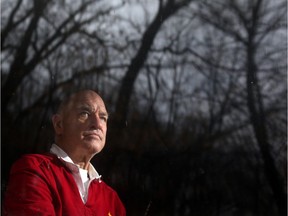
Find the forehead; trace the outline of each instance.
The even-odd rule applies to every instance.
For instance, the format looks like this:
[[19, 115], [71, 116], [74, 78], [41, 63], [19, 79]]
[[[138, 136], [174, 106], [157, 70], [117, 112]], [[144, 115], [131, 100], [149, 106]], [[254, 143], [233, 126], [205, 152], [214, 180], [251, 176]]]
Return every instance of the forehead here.
[[107, 112], [106, 109], [104, 102], [100, 96], [96, 93], [92, 91], [86, 91], [78, 93], [77, 93], [71, 96], [68, 101], [66, 108], [71, 109], [78, 109], [87, 108], [92, 109], [94, 110], [99, 109], [104, 112]]

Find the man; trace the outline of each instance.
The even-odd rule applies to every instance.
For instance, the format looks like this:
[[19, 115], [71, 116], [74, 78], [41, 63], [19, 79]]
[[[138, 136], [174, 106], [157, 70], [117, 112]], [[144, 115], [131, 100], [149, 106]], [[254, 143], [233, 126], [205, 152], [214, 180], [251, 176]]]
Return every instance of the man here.
[[55, 134], [55, 142], [50, 149], [50, 153], [43, 155], [37, 154], [25, 155], [12, 166], [10, 176], [3, 207], [3, 211], [4, 215], [25, 215], [29, 216], [36, 215], [46, 216], [59, 215], [76, 216], [80, 215], [111, 216], [119, 216], [126, 215], [125, 209], [116, 192], [102, 181], [90, 161], [94, 156], [102, 150], [105, 144], [107, 127], [108, 114], [104, 103], [100, 96], [95, 92], [90, 90], [85, 90], [74, 94], [66, 100], [62, 102], [57, 112], [52, 118]]

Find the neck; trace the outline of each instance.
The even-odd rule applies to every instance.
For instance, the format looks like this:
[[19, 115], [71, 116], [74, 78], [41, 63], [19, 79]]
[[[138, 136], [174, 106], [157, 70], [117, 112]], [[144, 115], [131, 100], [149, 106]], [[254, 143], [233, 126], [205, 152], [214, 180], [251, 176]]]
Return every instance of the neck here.
[[75, 161], [72, 159], [75, 164], [76, 164], [82, 169], [88, 170], [89, 166], [90, 163], [88, 162], [79, 162]]
[[90, 162], [90, 158], [88, 158], [85, 156], [71, 153], [67, 152], [68, 155], [76, 165], [78, 165], [80, 168], [88, 170]]
[[74, 164], [78, 165], [80, 168], [88, 170], [91, 158], [93, 157], [86, 154], [82, 153], [81, 152], [79, 149], [76, 149], [74, 150], [64, 145], [60, 145], [58, 144], [61, 149], [70, 157]]

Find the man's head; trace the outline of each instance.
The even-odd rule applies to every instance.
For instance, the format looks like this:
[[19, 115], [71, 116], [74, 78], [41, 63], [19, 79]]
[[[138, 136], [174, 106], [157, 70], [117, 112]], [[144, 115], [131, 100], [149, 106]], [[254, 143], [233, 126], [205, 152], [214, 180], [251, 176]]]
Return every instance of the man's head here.
[[82, 157], [90, 160], [93, 156], [102, 150], [106, 141], [106, 137], [108, 114], [104, 103], [101, 97], [95, 92], [91, 90], [84, 90], [72, 95], [66, 100], [62, 102], [56, 114], [52, 118], [55, 134], [56, 144], [60, 146], [71, 158], [75, 157], [79, 158]]

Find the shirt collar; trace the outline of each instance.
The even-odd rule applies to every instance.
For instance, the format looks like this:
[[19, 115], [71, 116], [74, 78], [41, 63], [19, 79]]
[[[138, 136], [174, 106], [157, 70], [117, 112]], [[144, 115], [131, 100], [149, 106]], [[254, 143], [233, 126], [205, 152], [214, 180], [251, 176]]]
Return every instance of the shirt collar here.
[[[75, 164], [72, 160], [67, 154], [64, 150], [61, 149], [58, 145], [54, 144], [53, 143], [50, 149], [50, 151], [53, 155], [54, 153], [58, 158], [62, 160], [67, 167], [71, 170], [71, 172], [75, 173], [75, 172], [79, 173], [79, 169], [80, 169], [79, 165]], [[90, 179], [90, 180], [97, 179], [99, 179], [100, 181], [101, 175], [98, 174], [98, 173], [94, 167], [90, 162], [88, 168], [88, 172]]]

